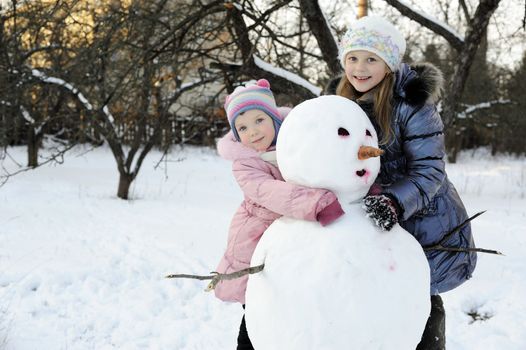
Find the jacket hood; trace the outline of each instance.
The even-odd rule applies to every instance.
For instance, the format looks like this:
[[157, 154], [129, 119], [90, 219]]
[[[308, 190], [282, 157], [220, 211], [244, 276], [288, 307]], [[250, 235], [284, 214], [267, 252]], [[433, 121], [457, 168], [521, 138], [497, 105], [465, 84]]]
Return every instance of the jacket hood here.
[[217, 143], [217, 150], [219, 155], [223, 158], [227, 160], [233, 161], [238, 159], [254, 157], [258, 157], [259, 156], [258, 152], [250, 148], [245, 146], [237, 141], [232, 131], [230, 131], [220, 139]]
[[443, 83], [444, 81], [442, 73], [437, 67], [430, 63], [418, 63], [411, 66], [406, 64], [402, 64], [399, 71], [396, 72], [395, 93], [411, 105], [418, 105], [426, 103], [435, 103], [440, 99], [443, 88]]

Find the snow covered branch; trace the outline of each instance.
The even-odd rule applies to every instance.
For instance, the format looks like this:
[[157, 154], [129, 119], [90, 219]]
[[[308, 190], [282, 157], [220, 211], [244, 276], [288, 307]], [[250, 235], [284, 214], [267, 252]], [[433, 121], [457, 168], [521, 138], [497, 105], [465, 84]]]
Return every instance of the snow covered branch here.
[[303, 87], [313, 93], [314, 95], [319, 96], [322, 89], [312, 84], [305, 79], [294, 73], [288, 71], [282, 68], [276, 67], [264, 61], [260, 58], [255, 55], [253, 56], [255, 65], [263, 70], [285, 79], [295, 84]]
[[[255, 54], [256, 48], [249, 35], [250, 29], [254, 26], [248, 27], [243, 16], [246, 13], [235, 7], [229, 10], [229, 15], [231, 19], [232, 30], [235, 35], [235, 43], [241, 52], [242, 60], [242, 64], [238, 65], [224, 64], [219, 63], [216, 67], [220, 67], [225, 72], [232, 76], [236, 80], [240, 75], [244, 75], [250, 78], [267, 78], [272, 84], [273, 91], [288, 95], [291, 100], [298, 103], [302, 101], [317, 96], [322, 90], [296, 74], [274, 66], [264, 61]], [[277, 10], [291, 1], [283, 1], [264, 12], [264, 16], [268, 16], [273, 12]]]
[[44, 123], [37, 124], [36, 121], [32, 117], [25, 107], [21, 105], [20, 108], [23, 117], [28, 123], [28, 124], [32, 125], [36, 134], [40, 133], [41, 130], [44, 124]]
[[33, 76], [46, 83], [58, 85], [67, 89], [71, 91], [72, 94], [76, 96], [79, 100], [85, 107], [88, 110], [92, 110], [93, 107], [82, 93], [76, 88], [72, 84], [68, 83], [62, 79], [54, 77], [49, 77], [44, 73], [36, 69], [31, 70]]
[[452, 28], [448, 25], [435, 19], [430, 16], [415, 9], [409, 4], [402, 0], [384, 0], [390, 5], [394, 7], [403, 15], [413, 20], [443, 37], [450, 43], [452, 47], [459, 51], [462, 49], [464, 42], [464, 38]]
[[[82, 92], [71, 84], [60, 78], [55, 77], [51, 77], [40, 71], [36, 69], [31, 70], [33, 76], [37, 78], [43, 82], [50, 84], [54, 84], [62, 87], [70, 91], [84, 106], [86, 110], [91, 111], [94, 109], [92, 104], [88, 100], [82, 93]], [[109, 110], [108, 106], [104, 105], [102, 108], [102, 111], [117, 137], [121, 137], [122, 136], [115, 124], [115, 118]]]
[[217, 79], [215, 76], [209, 76], [211, 77], [207, 78], [202, 77], [199, 79], [194, 80], [190, 82], [183, 83], [175, 89], [173, 93], [168, 97], [168, 100], [172, 100], [173, 103], [179, 96], [180, 96], [184, 93], [197, 87], [213, 82]]
[[264, 264], [256, 266], [247, 268], [242, 270], [227, 274], [221, 274], [216, 272], [212, 272], [212, 274], [207, 276], [194, 275], [184, 274], [174, 274], [168, 275], [164, 278], [185, 278], [203, 280], [212, 280], [208, 285], [205, 291], [210, 291], [214, 289], [217, 284], [222, 280], [230, 280], [234, 279], [250, 274], [254, 274], [260, 272], [264, 269]]
[[510, 100], [501, 98], [500, 99], [481, 103], [474, 105], [468, 105], [464, 106], [467, 107], [461, 112], [457, 114], [457, 118], [462, 119], [464, 119], [468, 117], [468, 115], [472, 114], [477, 111], [482, 109], [486, 109], [490, 108], [495, 105], [504, 105], [514, 103]]

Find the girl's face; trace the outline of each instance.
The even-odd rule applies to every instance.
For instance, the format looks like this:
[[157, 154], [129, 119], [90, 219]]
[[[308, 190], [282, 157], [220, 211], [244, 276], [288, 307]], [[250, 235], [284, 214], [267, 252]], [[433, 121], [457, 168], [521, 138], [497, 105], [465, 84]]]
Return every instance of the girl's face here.
[[235, 127], [240, 138], [240, 142], [244, 145], [260, 152], [268, 149], [272, 143], [275, 137], [274, 123], [271, 117], [263, 111], [257, 109], [253, 109], [245, 112], [237, 117], [235, 121]]
[[381, 82], [389, 71], [389, 69], [383, 60], [378, 56], [371, 52], [360, 50], [352, 51], [347, 54], [345, 60], [345, 73], [347, 78], [353, 87], [358, 91], [364, 93], [372, 89]]

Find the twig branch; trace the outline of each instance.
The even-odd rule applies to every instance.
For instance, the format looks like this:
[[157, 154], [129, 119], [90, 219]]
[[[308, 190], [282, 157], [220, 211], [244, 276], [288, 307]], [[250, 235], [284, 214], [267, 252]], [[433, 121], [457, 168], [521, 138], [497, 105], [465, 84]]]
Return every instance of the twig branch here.
[[460, 224], [458, 225], [445, 235], [438, 243], [433, 245], [423, 246], [424, 251], [437, 250], [443, 251], [460, 252], [477, 252], [493, 254], [500, 255], [505, 255], [500, 252], [495, 250], [491, 250], [480, 248], [467, 248], [447, 247], [443, 245], [456, 233], [458, 232], [471, 221], [486, 212], [482, 211], [470, 217]]
[[[35, 167], [26, 167], [22, 168], [10, 173], [6, 168], [6, 167], [2, 165], [2, 170], [3, 174], [0, 174], [0, 187], [2, 187], [10, 178], [23, 172], [30, 171], [49, 163], [54, 162], [59, 163], [57, 164], [62, 164], [64, 160], [64, 154], [76, 145], [74, 143], [67, 146], [63, 149], [59, 149], [56, 154], [52, 154], [49, 158], [44, 161], [40, 163]], [[20, 166], [19, 162], [16, 164]]]
[[168, 275], [164, 278], [185, 278], [203, 280], [207, 280], [211, 279], [212, 281], [210, 282], [205, 290], [206, 292], [213, 290], [219, 281], [224, 280], [230, 280], [235, 279], [241, 277], [245, 275], [258, 273], [264, 269], [264, 264], [256, 266], [247, 268], [242, 270], [227, 274], [222, 274], [215, 272], [211, 272], [211, 275], [203, 276], [198, 275], [180, 274], [174, 274]]
[[470, 217], [460, 224], [453, 228], [450, 232], [446, 234], [438, 244], [441, 245], [445, 243], [451, 237], [456, 233], [458, 232], [471, 221], [486, 212], [482, 211], [477, 213]]
[[491, 250], [480, 248], [462, 248], [448, 247], [444, 247], [440, 245], [436, 245], [438, 246], [428, 247], [430, 248], [424, 248], [425, 251], [430, 250], [453, 251], [451, 252], [477, 252], [493, 254], [498, 255], [504, 255], [504, 254], [500, 252], [495, 250]]

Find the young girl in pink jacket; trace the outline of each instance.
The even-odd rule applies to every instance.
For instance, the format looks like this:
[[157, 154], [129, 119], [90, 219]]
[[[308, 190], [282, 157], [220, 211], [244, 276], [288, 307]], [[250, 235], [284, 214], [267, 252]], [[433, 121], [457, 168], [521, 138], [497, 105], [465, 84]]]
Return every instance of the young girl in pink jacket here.
[[[258, 242], [266, 229], [273, 221], [282, 216], [318, 222], [322, 225], [326, 225], [334, 221], [344, 213], [335, 195], [327, 190], [309, 188], [285, 182], [282, 177], [275, 161], [275, 146], [279, 130], [284, 116], [288, 110], [282, 108], [278, 111], [268, 80], [260, 79], [256, 84], [239, 87], [226, 98], [225, 109], [232, 130], [218, 142], [218, 152], [223, 158], [233, 161], [232, 171], [244, 195], [244, 199], [231, 221], [226, 251], [216, 271], [220, 273], [231, 273], [249, 267], [251, 258]], [[219, 282], [215, 288], [215, 296], [224, 301], [245, 303], [245, 293], [248, 275], [241, 278]], [[247, 334], [243, 316], [238, 339], [238, 349], [253, 349]]]

